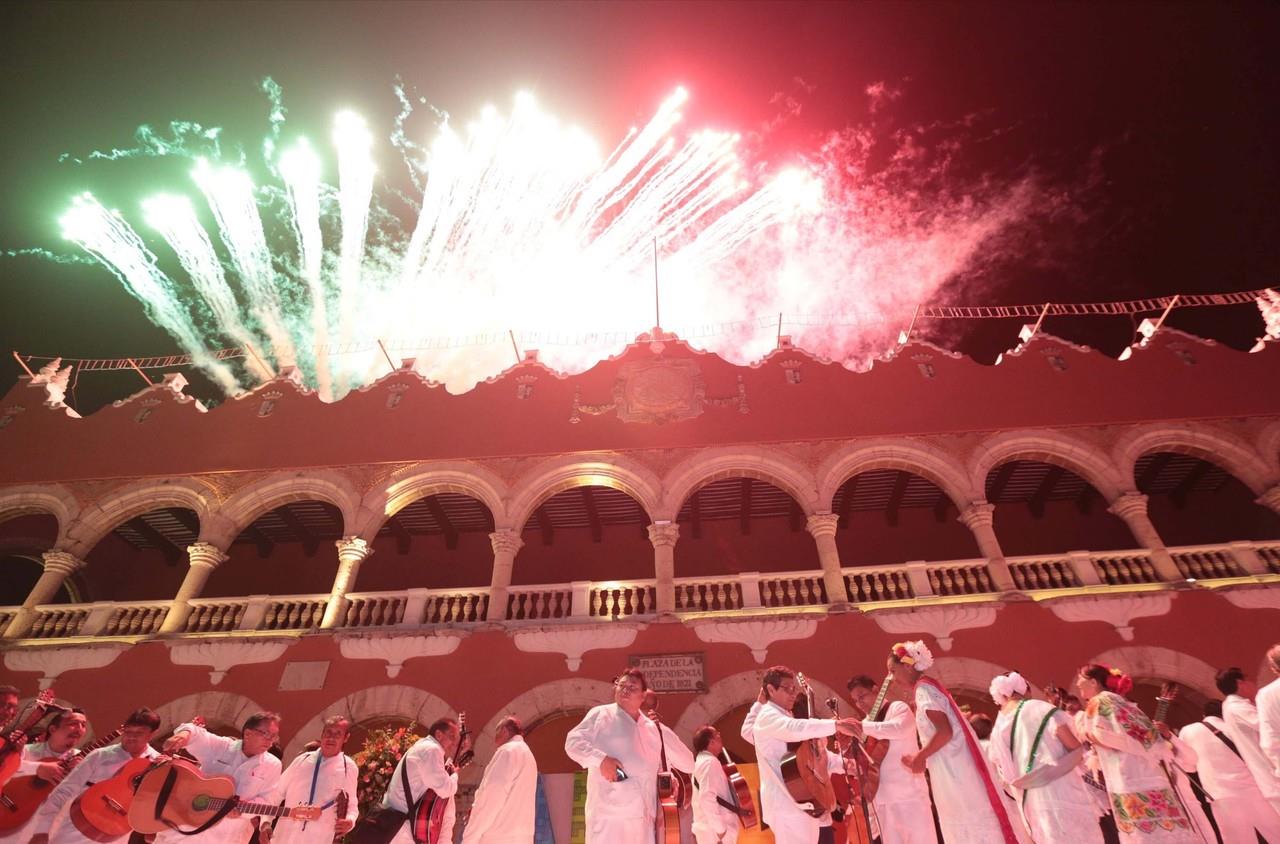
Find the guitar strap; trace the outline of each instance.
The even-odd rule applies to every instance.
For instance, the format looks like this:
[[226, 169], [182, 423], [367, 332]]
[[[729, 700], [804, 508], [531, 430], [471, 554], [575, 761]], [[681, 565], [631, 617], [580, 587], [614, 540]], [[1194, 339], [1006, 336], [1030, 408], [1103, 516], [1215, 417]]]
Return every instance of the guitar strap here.
[[207, 830], [234, 811], [239, 801], [235, 795], [227, 799], [222, 807], [215, 812], [208, 821], [191, 831], [184, 830], [162, 816], [163, 810], [177, 781], [177, 771], [171, 764], [158, 794], [154, 812], [156, 819], [180, 834], [189, 836], [199, 834]]
[[1243, 759], [1242, 755], [1235, 743], [1227, 736], [1206, 720], [1201, 722], [1218, 738], [1239, 758]]

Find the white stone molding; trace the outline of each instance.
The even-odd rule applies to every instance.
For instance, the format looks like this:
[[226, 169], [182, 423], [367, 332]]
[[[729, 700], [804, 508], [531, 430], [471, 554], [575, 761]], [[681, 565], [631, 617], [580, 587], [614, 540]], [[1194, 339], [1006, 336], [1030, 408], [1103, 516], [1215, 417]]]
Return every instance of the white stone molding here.
[[1045, 606], [1061, 619], [1071, 623], [1098, 621], [1110, 624], [1124, 641], [1132, 641], [1134, 637], [1132, 622], [1135, 618], [1167, 615], [1171, 608], [1173, 596], [1171, 592], [1154, 592], [1112, 597], [1074, 597], [1045, 602]]
[[388, 519], [410, 504], [420, 499], [446, 492], [464, 495], [481, 502], [489, 510], [496, 525], [505, 525], [507, 518], [506, 505], [507, 485], [499, 476], [484, 466], [463, 461], [419, 464], [398, 472], [384, 487], [375, 487], [366, 494], [361, 504], [361, 514], [368, 513], [370, 517], [351, 531], [371, 541]]
[[1221, 699], [1221, 693], [1217, 690], [1215, 681], [1216, 669], [1198, 658], [1181, 652], [1158, 646], [1122, 646], [1108, 650], [1093, 657], [1090, 662], [1119, 668], [1137, 679], [1175, 681], [1194, 690], [1206, 699]]
[[1116, 464], [1132, 479], [1135, 465], [1142, 456], [1154, 452], [1169, 452], [1193, 456], [1222, 468], [1246, 486], [1256, 495], [1264, 491], [1267, 485], [1267, 460], [1254, 449], [1252, 444], [1217, 426], [1202, 422], [1184, 421], [1151, 424], [1124, 429], [1116, 441], [1113, 451]]
[[[499, 722], [509, 715], [519, 719], [526, 730], [546, 718], [578, 710], [584, 710], [613, 701], [613, 685], [607, 681], [585, 678], [572, 678], [547, 682], [530, 689], [497, 709], [488, 722], [476, 733], [475, 750], [477, 763], [464, 770], [459, 776], [461, 781], [473, 782], [478, 780], [495, 749], [494, 735]], [[687, 742], [692, 734], [680, 734]]]
[[54, 517], [58, 525], [58, 535], [54, 546], [61, 547], [61, 541], [72, 522], [78, 517], [80, 506], [73, 494], [60, 484], [43, 484], [9, 487], [0, 492], [0, 522], [28, 514], [46, 514]]
[[651, 514], [655, 520], [675, 520], [684, 501], [700, 488], [725, 478], [752, 478], [772, 485], [784, 491], [794, 499], [806, 515], [811, 515], [819, 510], [817, 488], [811, 471], [787, 454], [761, 446], [735, 446], [704, 449], [684, 459], [670, 470], [663, 479], [664, 493], [659, 511]]
[[263, 706], [251, 699], [236, 693], [221, 691], [203, 691], [183, 696], [155, 709], [162, 719], [157, 735], [163, 735], [197, 715], [203, 716], [209, 723], [229, 725], [238, 728], [252, 715], [265, 710]]
[[806, 639], [812, 637], [816, 631], [818, 622], [817, 618], [770, 617], [738, 621], [706, 620], [694, 622], [692, 626], [695, 633], [702, 641], [709, 643], [732, 643], [741, 644], [749, 648], [757, 664], [764, 664], [769, 646], [777, 641]]
[[360, 496], [347, 476], [338, 470], [311, 470], [307, 471], [275, 473], [232, 494], [219, 510], [219, 526], [216, 532], [202, 531], [201, 539], [224, 548], [258, 517], [290, 502], [302, 500], [320, 500], [335, 506], [341, 512], [344, 535], [354, 533], [354, 527], [360, 523]]
[[1260, 586], [1217, 590], [1216, 593], [1237, 607], [1247, 609], [1280, 609], [1280, 587], [1272, 586]]
[[129, 645], [82, 646], [80, 647], [36, 647], [5, 651], [3, 664], [11, 671], [38, 672], [42, 675], [39, 682], [39, 689], [47, 689], [63, 674], [69, 671], [99, 669], [110, 665], [125, 651], [129, 649]]
[[958, 508], [962, 509], [970, 501], [981, 496], [982, 485], [975, 487], [971, 485], [966, 471], [956, 456], [925, 441], [893, 438], [851, 442], [843, 445], [824, 459], [817, 469], [820, 508], [830, 510], [835, 495], [843, 484], [854, 476], [877, 470], [894, 469], [921, 477], [931, 482], [944, 492]]
[[168, 478], [160, 480], [151, 479], [128, 484], [111, 490], [99, 500], [84, 507], [73, 524], [67, 527], [68, 549], [82, 556], [87, 555], [99, 541], [118, 526], [141, 514], [164, 508], [181, 508], [193, 511], [202, 529], [216, 505], [210, 491], [194, 479], [187, 478]]
[[211, 685], [219, 684], [231, 668], [237, 665], [273, 662], [283, 656], [290, 643], [286, 641], [249, 640], [232, 639], [216, 641], [190, 642], [184, 641], [166, 641], [171, 662], [176, 665], [191, 665], [206, 666], [212, 669], [208, 674]]
[[515, 646], [521, 651], [529, 653], [560, 653], [565, 656], [568, 670], [576, 671], [580, 668], [582, 657], [587, 651], [601, 649], [618, 649], [630, 646], [634, 641], [639, 631], [646, 626], [641, 624], [610, 623], [603, 624], [516, 631], [513, 635]]
[[627, 456], [616, 453], [598, 454], [596, 460], [584, 460], [581, 454], [567, 454], [545, 460], [524, 474], [511, 488], [511, 498], [506, 509], [510, 519], [510, 527], [520, 531], [539, 504], [561, 491], [581, 486], [595, 485], [606, 486], [624, 492], [636, 501], [653, 519], [660, 506], [660, 480], [650, 468]]
[[1074, 435], [1050, 429], [1005, 432], [988, 437], [976, 449], [969, 465], [970, 483], [975, 490], [983, 490], [989, 473], [1002, 464], [1014, 460], [1028, 460], [1056, 465], [1075, 473], [1093, 486], [1108, 500], [1114, 499], [1121, 491], [1132, 485], [1132, 473], [1126, 478], [1123, 472], [1117, 469], [1110, 456], [1102, 449]]
[[456, 716], [456, 709], [446, 701], [426, 691], [403, 685], [384, 685], [366, 688], [344, 696], [327, 706], [299, 728], [289, 741], [285, 751], [285, 759], [294, 759], [308, 741], [318, 739], [324, 719], [332, 715], [343, 715], [356, 724], [366, 723], [374, 719], [401, 718], [415, 722], [420, 734], [424, 734], [426, 727], [441, 717]]
[[873, 611], [869, 614], [882, 630], [896, 636], [907, 636], [925, 633], [934, 637], [943, 651], [950, 651], [953, 644], [953, 635], [957, 630], [987, 627], [995, 623], [999, 605], [960, 604], [886, 611]]
[[393, 679], [399, 676], [405, 662], [413, 658], [443, 656], [455, 652], [465, 634], [445, 633], [435, 635], [415, 635], [407, 636], [385, 635], [342, 635], [337, 638], [341, 655], [348, 659], [373, 659], [385, 661], [387, 677]]

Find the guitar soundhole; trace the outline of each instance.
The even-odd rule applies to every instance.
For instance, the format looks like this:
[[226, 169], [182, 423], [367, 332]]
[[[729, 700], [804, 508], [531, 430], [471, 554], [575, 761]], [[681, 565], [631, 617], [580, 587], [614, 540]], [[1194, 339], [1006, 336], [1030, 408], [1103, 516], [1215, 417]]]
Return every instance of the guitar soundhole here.
[[206, 795], [202, 794], [195, 797], [192, 802], [192, 809], [196, 811], [206, 811], [209, 807], [210, 798]]

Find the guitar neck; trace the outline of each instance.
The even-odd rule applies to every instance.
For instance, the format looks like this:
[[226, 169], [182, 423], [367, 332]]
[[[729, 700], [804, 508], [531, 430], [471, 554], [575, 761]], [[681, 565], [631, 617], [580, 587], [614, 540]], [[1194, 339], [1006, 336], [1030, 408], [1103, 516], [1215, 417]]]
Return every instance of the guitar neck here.
[[111, 744], [121, 736], [122, 730], [116, 729], [94, 742], [76, 751], [62, 760], [61, 764], [65, 772], [68, 772], [91, 752]]
[[877, 720], [887, 696], [892, 680], [892, 674], [888, 674], [882, 683], [880, 689], [871, 709], [867, 714], [866, 720], [873, 721]]
[[1177, 695], [1177, 687], [1171, 683], [1162, 688], [1160, 695], [1156, 699], [1156, 705], [1152, 720], [1156, 722], [1167, 723], [1167, 717], [1169, 710]]
[[229, 803], [235, 802], [235, 810], [243, 814], [264, 815], [278, 818], [290, 814], [292, 808], [278, 805], [245, 802], [228, 799], [213, 799], [208, 802], [208, 807], [216, 811], [224, 807]]

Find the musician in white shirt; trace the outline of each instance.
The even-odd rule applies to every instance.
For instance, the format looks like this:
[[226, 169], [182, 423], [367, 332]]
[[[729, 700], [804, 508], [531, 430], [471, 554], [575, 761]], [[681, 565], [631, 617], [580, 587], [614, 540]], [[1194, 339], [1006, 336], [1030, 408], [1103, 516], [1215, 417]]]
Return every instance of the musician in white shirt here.
[[692, 830], [697, 844], [734, 844], [738, 837], [740, 821], [737, 813], [729, 807], [735, 805], [735, 798], [723, 765], [719, 758], [724, 748], [722, 737], [716, 727], [705, 725], [694, 732], [693, 743], [695, 758], [693, 776], [693, 821]]
[[869, 676], [860, 675], [849, 680], [848, 688], [851, 701], [869, 716], [860, 722], [864, 736], [888, 742], [886, 754], [879, 767], [879, 784], [872, 801], [873, 817], [877, 824], [883, 844], [938, 844], [927, 779], [923, 773], [913, 773], [902, 761], [902, 756], [919, 752], [919, 744], [914, 715], [909, 705], [900, 699], [892, 701], [879, 719], [873, 720], [869, 717], [875, 701], [876, 682]]
[[[358, 812], [358, 769], [353, 759], [342, 752], [350, 735], [351, 723], [346, 716], [334, 715], [324, 720], [318, 748], [298, 755], [280, 777], [270, 802], [281, 803], [287, 808], [309, 806], [323, 810], [319, 819], [312, 821], [297, 821], [283, 817], [271, 823], [265, 817], [260, 827], [262, 844], [331, 844], [336, 836], [344, 835], [353, 828]], [[338, 811], [340, 802], [346, 802], [344, 814], [339, 818]], [[338, 799], [344, 793], [345, 800]]]
[[1209, 701], [1204, 708], [1206, 717], [1202, 721], [1189, 724], [1179, 732], [1179, 738], [1194, 750], [1197, 757], [1197, 771], [1204, 789], [1212, 799], [1211, 808], [1224, 844], [1256, 844], [1256, 832], [1270, 841], [1280, 841], [1280, 817], [1265, 799], [1233, 741], [1227, 736], [1220, 701]]
[[[784, 666], [773, 666], [764, 673], [760, 695], [744, 719], [743, 738], [755, 746], [759, 769], [762, 819], [773, 829], [776, 844], [814, 844], [819, 838], [820, 820], [791, 797], [781, 770], [782, 758], [788, 754], [787, 743], [830, 736], [838, 731], [846, 735], [853, 735], [855, 719], [836, 720], [792, 717], [792, 711], [801, 690], [792, 671]], [[826, 750], [829, 759], [835, 755]]]
[[538, 773], [536, 760], [524, 740], [521, 722], [513, 716], [506, 716], [498, 725], [495, 736], [497, 747], [487, 766], [476, 792], [469, 819], [463, 833], [463, 844], [528, 844], [534, 840], [537, 780]]
[[[88, 724], [86, 717], [80, 708], [61, 710], [50, 722], [46, 730], [48, 736], [44, 741], [22, 745], [20, 761], [9, 782], [21, 777], [35, 776], [46, 783], [56, 785], [62, 781], [65, 775], [62, 761], [70, 756], [87, 732]], [[26, 823], [0, 836], [0, 842], [16, 842], [23, 844], [29, 840], [35, 817], [34, 812]]]
[[614, 703], [596, 706], [568, 733], [565, 743], [566, 754], [587, 771], [586, 840], [588, 844], [654, 844], [657, 809], [657, 779], [664, 749], [668, 767], [691, 773], [694, 766], [693, 754], [670, 730], [663, 731], [640, 710], [648, 686], [642, 671], [629, 667], [614, 683]]
[[1276, 644], [1267, 652], [1267, 662], [1273, 674], [1278, 675], [1269, 684], [1259, 690], [1256, 696], [1260, 733], [1260, 746], [1275, 775], [1280, 777], [1280, 644]]
[[1261, 744], [1259, 713], [1252, 700], [1258, 689], [1256, 685], [1241, 669], [1233, 667], [1219, 672], [1216, 678], [1217, 687], [1226, 697], [1223, 703], [1223, 716], [1226, 734], [1232, 739], [1253, 776], [1262, 794], [1276, 811], [1280, 813], [1280, 779], [1274, 766], [1263, 752]]
[[93, 839], [86, 836], [70, 818], [70, 806], [91, 784], [110, 779], [125, 765], [137, 758], [153, 758], [159, 754], [148, 744], [160, 724], [160, 718], [153, 710], [143, 708], [134, 712], [124, 722], [120, 742], [91, 752], [46, 798], [30, 824], [30, 844], [115, 844], [127, 841], [128, 833], [113, 839], [105, 839], [99, 830]]
[[[272, 712], [259, 712], [249, 717], [242, 727], [240, 740], [214, 734], [199, 724], [189, 722], [178, 726], [163, 747], [164, 753], [171, 754], [183, 749], [199, 760], [201, 776], [225, 776], [234, 780], [236, 797], [243, 803], [266, 802], [275, 789], [281, 773], [281, 761], [268, 751], [278, 741], [280, 733], [280, 716]], [[203, 832], [187, 836], [175, 829], [156, 834], [155, 844], [247, 844], [253, 835], [256, 819], [233, 812]]]
[[[429, 788], [437, 797], [448, 798], [452, 807], [458, 786], [458, 776], [453, 760], [460, 749], [465, 751], [468, 747], [463, 744], [459, 722], [452, 718], [440, 718], [429, 727], [428, 736], [415, 743], [401, 758], [393, 774], [382, 802], [383, 807], [405, 812], [409, 809], [404, 792], [404, 776], [401, 771], [406, 772], [413, 801], [421, 801]], [[399, 830], [388, 844], [412, 844], [411, 818]]]

